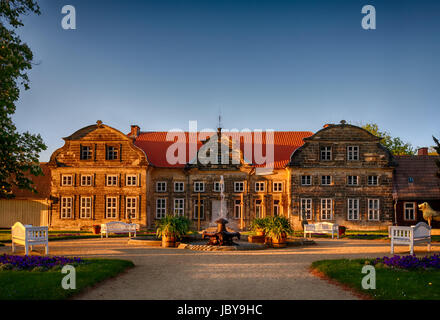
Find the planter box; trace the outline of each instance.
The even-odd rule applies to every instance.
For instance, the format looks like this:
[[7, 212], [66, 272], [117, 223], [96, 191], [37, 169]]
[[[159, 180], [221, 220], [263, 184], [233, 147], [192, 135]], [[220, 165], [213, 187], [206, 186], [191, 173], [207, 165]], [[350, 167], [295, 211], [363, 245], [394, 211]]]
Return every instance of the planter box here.
[[265, 242], [265, 236], [263, 235], [264, 236], [255, 235], [251, 235], [249, 236], [248, 237], [248, 242], [253, 243], [259, 243], [264, 244]]

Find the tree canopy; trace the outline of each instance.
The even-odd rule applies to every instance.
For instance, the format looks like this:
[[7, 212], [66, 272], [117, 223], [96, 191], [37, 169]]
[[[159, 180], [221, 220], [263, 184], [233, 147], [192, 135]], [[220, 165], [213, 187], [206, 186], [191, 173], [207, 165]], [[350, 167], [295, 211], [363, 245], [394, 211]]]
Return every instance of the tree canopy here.
[[[435, 146], [432, 146], [432, 147], [435, 151], [437, 154], [438, 155], [440, 155], [440, 144], [439, 140], [435, 137], [433, 135], [433, 139], [435, 143]], [[437, 175], [440, 179], [440, 161], [438, 158], [436, 161], [437, 167], [438, 165], [439, 171], [438, 170]]]
[[416, 150], [410, 143], [402, 141], [399, 137], [392, 137], [388, 132], [384, 131], [380, 131], [378, 125], [374, 123], [366, 124], [361, 127], [365, 129], [376, 136], [382, 138], [381, 143], [391, 151], [395, 155], [414, 155]]
[[33, 54], [28, 45], [22, 41], [16, 33], [16, 29], [23, 25], [22, 16], [31, 13], [40, 14], [39, 5], [33, 0], [0, 0], [0, 128], [0, 198], [13, 197], [12, 191], [14, 186], [20, 189], [27, 189], [35, 192], [32, 180], [28, 177], [29, 173], [34, 176], [42, 174], [38, 159], [39, 153], [47, 148], [39, 134], [35, 135], [28, 132], [18, 133], [11, 117], [15, 112], [21, 89], [29, 90], [29, 78], [27, 72], [32, 68]]

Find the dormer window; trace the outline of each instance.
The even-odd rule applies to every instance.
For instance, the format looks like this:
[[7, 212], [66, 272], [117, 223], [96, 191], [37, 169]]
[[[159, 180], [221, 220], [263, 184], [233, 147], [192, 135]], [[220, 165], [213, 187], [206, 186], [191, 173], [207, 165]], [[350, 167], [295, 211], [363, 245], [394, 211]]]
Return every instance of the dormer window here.
[[107, 146], [106, 149], [106, 160], [117, 160], [118, 158], [118, 151], [117, 147], [113, 146]]
[[80, 159], [83, 160], [90, 160], [92, 158], [92, 154], [91, 147], [89, 146], [81, 146], [80, 149]]
[[359, 147], [357, 146], [348, 146], [347, 149], [347, 160], [350, 161], [358, 161], [359, 159]]
[[322, 161], [331, 161], [332, 157], [332, 150], [331, 146], [325, 146], [320, 148], [320, 157]]

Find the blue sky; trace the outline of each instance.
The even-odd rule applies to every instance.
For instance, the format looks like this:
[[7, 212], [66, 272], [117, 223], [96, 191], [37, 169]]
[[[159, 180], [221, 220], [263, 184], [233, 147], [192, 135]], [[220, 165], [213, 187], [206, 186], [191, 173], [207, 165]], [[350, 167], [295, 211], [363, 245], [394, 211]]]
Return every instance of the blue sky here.
[[[317, 131], [326, 123], [334, 123], [344, 119], [354, 124], [374, 122], [381, 128], [417, 146], [433, 145], [431, 135], [440, 136], [440, 1], [356, 1], [272, 1], [194, 1], [188, 0], [124, 1], [40, 0], [42, 15], [25, 17], [25, 26], [18, 31], [34, 52], [36, 65], [30, 73], [31, 89], [22, 94], [13, 118], [19, 130], [40, 133], [49, 149], [41, 154], [41, 161], [47, 161], [54, 150], [64, 144], [61, 138], [99, 120], [127, 133], [131, 124], [138, 124], [142, 130], [168, 130], [174, 128], [188, 129], [188, 120], [197, 120], [200, 129], [216, 127], [219, 109], [223, 115], [223, 128], [237, 128]], [[367, 4], [375, 5], [377, 13], [377, 29], [368, 31], [361, 29], [361, 7]], [[68, 3], [76, 7], [77, 30], [62, 30], [61, 25], [61, 8]]]

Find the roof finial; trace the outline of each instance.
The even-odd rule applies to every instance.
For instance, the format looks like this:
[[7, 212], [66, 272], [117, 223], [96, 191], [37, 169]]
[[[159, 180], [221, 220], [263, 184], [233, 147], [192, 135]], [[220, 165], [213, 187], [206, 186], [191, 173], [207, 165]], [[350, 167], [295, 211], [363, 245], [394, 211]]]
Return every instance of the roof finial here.
[[103, 122], [100, 120], [99, 120], [96, 122], [98, 127], [101, 127]]

